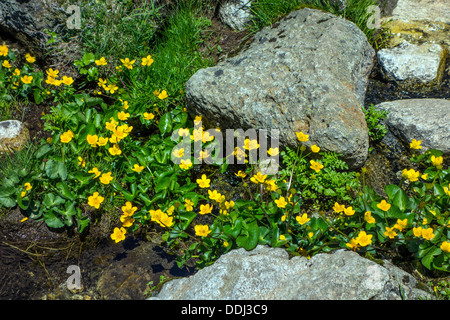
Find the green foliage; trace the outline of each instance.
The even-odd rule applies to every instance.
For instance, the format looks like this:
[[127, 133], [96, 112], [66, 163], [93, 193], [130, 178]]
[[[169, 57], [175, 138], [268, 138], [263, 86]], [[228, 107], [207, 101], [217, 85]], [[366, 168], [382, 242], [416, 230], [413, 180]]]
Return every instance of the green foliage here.
[[379, 121], [386, 118], [388, 111], [379, 110], [375, 108], [373, 104], [366, 108], [362, 108], [366, 121], [368, 129], [368, 132], [370, 143], [376, 142], [380, 140], [384, 137], [387, 132], [387, 128]]

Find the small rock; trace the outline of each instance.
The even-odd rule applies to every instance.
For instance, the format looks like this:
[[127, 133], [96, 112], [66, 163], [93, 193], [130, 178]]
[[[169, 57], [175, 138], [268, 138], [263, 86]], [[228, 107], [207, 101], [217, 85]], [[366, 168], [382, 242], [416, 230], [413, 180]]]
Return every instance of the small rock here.
[[379, 50], [377, 54], [381, 71], [387, 81], [395, 81], [399, 86], [417, 91], [440, 85], [442, 81], [444, 73], [447, 51], [443, 46], [436, 44], [428, 44], [416, 45], [405, 42], [393, 48]]
[[10, 148], [16, 150], [21, 150], [26, 142], [28, 141], [29, 137], [29, 131], [22, 122], [15, 120], [8, 120], [0, 122], [0, 154], [4, 152], [8, 152]]
[[244, 30], [246, 25], [251, 21], [251, 13], [250, 6], [251, 0], [230, 0], [223, 3], [219, 10], [219, 16], [223, 23], [224, 23], [234, 30], [240, 31]]

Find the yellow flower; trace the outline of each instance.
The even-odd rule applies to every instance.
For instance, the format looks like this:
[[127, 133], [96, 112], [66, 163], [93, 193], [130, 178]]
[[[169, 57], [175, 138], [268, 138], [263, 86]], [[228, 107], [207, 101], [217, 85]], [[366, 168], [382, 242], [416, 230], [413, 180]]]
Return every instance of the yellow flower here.
[[159, 209], [155, 210], [149, 210], [149, 212], [151, 216], [151, 221], [156, 221], [156, 222], [160, 220], [164, 213]]
[[178, 135], [181, 136], [183, 136], [188, 137], [189, 135], [189, 129], [185, 128], [180, 128], [178, 131]]
[[28, 191], [23, 191], [22, 190], [21, 195], [22, 198], [26, 196], [27, 192]]
[[98, 136], [96, 135], [92, 135], [88, 134], [86, 138], [87, 142], [92, 146], [90, 147], [97, 147], [98, 141]]
[[422, 229], [422, 237], [427, 240], [431, 240], [435, 236], [433, 232], [433, 230], [430, 226], [430, 228], [424, 229]]
[[356, 240], [357, 243], [363, 247], [364, 247], [371, 244], [372, 243], [372, 239], [373, 235], [369, 234], [365, 234], [367, 233], [364, 231], [360, 231], [358, 235], [355, 240]]
[[22, 222], [22, 223], [28, 220], [28, 217], [25, 217], [19, 221]]
[[108, 149], [109, 153], [112, 155], [120, 155], [122, 152], [116, 143], [115, 145], [114, 143], [113, 147], [109, 148]]
[[32, 76], [24, 75], [25, 76], [21, 77], [21, 81], [26, 84], [30, 84], [33, 78]]
[[284, 235], [280, 235], [279, 238], [279, 240], [284, 241], [286, 241], [286, 237]]
[[344, 214], [348, 216], [352, 216], [355, 212], [355, 210], [353, 210], [352, 206], [350, 206], [344, 209]]
[[100, 177], [101, 172], [99, 171], [97, 167], [92, 168], [94, 169], [88, 171], [88, 173], [93, 173], [96, 175], [92, 178], [94, 179], [98, 177], [99, 175]]
[[8, 48], [6, 44], [2, 44], [4, 45], [0, 46], [0, 56], [7, 56], [8, 54], [9, 49]]
[[213, 200], [217, 200], [216, 201], [220, 199], [222, 195], [218, 192], [216, 191], [218, 190], [210, 191], [212, 190], [208, 190], [209, 198], [209, 199]]
[[276, 186], [276, 181], [274, 180], [266, 180], [265, 183], [267, 187], [268, 190], [274, 192], [272, 191], [276, 191], [278, 188], [277, 184]]
[[414, 236], [419, 237], [423, 236], [422, 235], [422, 227], [419, 227], [415, 228], [414, 226], [413, 231]]
[[127, 120], [130, 115], [129, 113], [124, 113], [126, 112], [122, 111], [118, 113], [118, 119], [123, 121]]
[[182, 158], [181, 162], [182, 163], [178, 166], [182, 169], [186, 170], [192, 167], [193, 164], [192, 163], [190, 159], [184, 160]]
[[153, 113], [149, 113], [145, 112], [143, 115], [145, 120], [151, 120], [155, 117]]
[[357, 240], [355, 239], [351, 239], [349, 243], [346, 243], [346, 246], [350, 249], [354, 251], [359, 247], [359, 244]]
[[124, 101], [121, 99], [119, 100], [123, 102], [123, 107], [122, 105], [123, 109], [127, 110], [129, 108], [129, 104], [128, 101]]
[[49, 77], [53, 78], [57, 78], [59, 73], [59, 70], [53, 70], [51, 67], [50, 69], [46, 71], [46, 72], [48, 76]]
[[397, 237], [397, 233], [395, 231], [395, 226], [391, 228], [390, 228], [386, 226], [385, 229], [387, 230], [383, 234], [391, 239], [395, 238], [396, 235]]
[[28, 191], [31, 189], [32, 189], [32, 188], [31, 184], [27, 182], [27, 183], [24, 184], [25, 190]]
[[316, 146], [317, 145], [313, 145], [312, 144], [311, 149], [313, 153], [318, 153], [320, 151], [320, 147]]
[[421, 144], [421, 140], [412, 139], [412, 142], [410, 144], [410, 148], [413, 149], [420, 149], [423, 147], [419, 144]]
[[302, 225], [308, 222], [309, 220], [310, 222], [310, 218], [308, 218], [306, 213], [304, 213], [301, 217], [299, 216], [296, 217], [296, 221], [301, 225]]
[[202, 179], [197, 179], [196, 181], [198, 184], [200, 188], [209, 188], [210, 184], [210, 179], [207, 179], [205, 174], [203, 174], [201, 178]]
[[107, 65], [107, 62], [105, 58], [103, 57], [102, 56], [99, 60], [95, 60], [96, 65], [100, 66], [101, 65]]
[[139, 173], [140, 172], [144, 169], [144, 166], [141, 166], [137, 164], [134, 164], [133, 168], [131, 169], [134, 171]]
[[245, 149], [250, 150], [258, 149], [260, 145], [258, 144], [256, 139], [250, 140], [247, 138], [244, 143], [245, 145], [244, 144]]
[[206, 237], [211, 231], [208, 225], [197, 225], [193, 228], [195, 229], [195, 234], [198, 236]]
[[394, 228], [398, 229], [399, 231], [403, 231], [407, 226], [408, 222], [406, 218], [403, 220], [397, 219], [397, 223], [394, 226]]
[[310, 160], [311, 165], [310, 168], [318, 173], [324, 166], [320, 163], [313, 160]]
[[168, 95], [166, 91], [167, 90], [163, 90], [158, 96], [158, 98], [162, 100], [168, 97]]
[[142, 58], [142, 63], [140, 63], [144, 66], [150, 66], [154, 61], [149, 54], [147, 57]]
[[130, 201], [127, 201], [124, 206], [121, 207], [124, 216], [132, 216], [135, 212], [137, 209], [137, 207], [134, 207]]
[[83, 158], [79, 156], [78, 159], [79, 160], [78, 165], [80, 165], [84, 168], [86, 166], [86, 162]]
[[122, 227], [120, 229], [116, 227], [111, 235], [111, 239], [115, 241], [115, 243], [117, 243], [125, 239], [126, 229]]
[[432, 156], [431, 157], [431, 161], [433, 165], [434, 166], [438, 168], [438, 169], [442, 168], [443, 157], [442, 156], [436, 157], [434, 155]]
[[168, 215], [169, 214], [163, 214], [159, 220], [158, 223], [163, 227], [171, 227], [173, 224], [173, 217]]
[[285, 208], [287, 204], [287, 203], [284, 197], [280, 197], [279, 199], [275, 199], [274, 201], [277, 205], [277, 207], [281, 208]]
[[422, 176], [421, 174], [421, 178], [424, 180], [427, 180], [428, 178], [428, 174], [424, 174]]
[[271, 156], [275, 156], [279, 154], [279, 148], [271, 148], [266, 152]]
[[28, 52], [25, 56], [26, 61], [29, 63], [34, 63], [36, 61], [35, 57], [31, 56]]
[[71, 130], [67, 130], [69, 131], [65, 132], [60, 135], [60, 139], [62, 143], [68, 143], [72, 140], [73, 136], [74, 136], [72, 131]]
[[308, 141], [309, 137], [309, 135], [307, 135], [301, 132], [296, 132], [297, 137], [300, 142], [304, 142]]
[[103, 173], [99, 179], [101, 183], [105, 184], [109, 184], [113, 179], [112, 175], [111, 177], [111, 172], [107, 172], [109, 173]]
[[120, 221], [122, 222], [123, 227], [128, 227], [132, 226], [135, 220], [135, 219], [130, 216], [123, 215], [120, 217]]
[[12, 67], [8, 60], [4, 60], [2, 64], [3, 67], [7, 68], [11, 68]]
[[250, 178], [252, 179], [250, 179], [253, 183], [257, 184], [260, 183], [264, 183], [264, 182], [267, 177], [267, 175], [264, 175], [259, 171], [257, 174]]
[[227, 248], [229, 245], [230, 244], [226, 241], [224, 241], [223, 244], [223, 246]]
[[450, 196], [450, 191], [448, 187], [443, 187], [444, 192], [449, 196]]
[[235, 173], [236, 176], [241, 178], [245, 178], [247, 175], [246, 173], [240, 170], [239, 169], [238, 173]]
[[62, 83], [66, 85], [70, 86], [74, 81], [72, 77], [63, 76]]
[[450, 242], [445, 241], [441, 244], [440, 249], [443, 251], [449, 253], [450, 251]]
[[98, 139], [98, 145], [101, 146], [105, 146], [108, 142], [108, 138], [100, 137]]
[[206, 214], [211, 213], [213, 208], [213, 206], [209, 204], [205, 204], [207, 205], [200, 205], [200, 209], [199, 213], [203, 215]]
[[420, 172], [413, 169], [407, 170], [408, 169], [403, 169], [402, 174], [402, 176], [412, 182], [418, 181], [419, 175], [420, 177]]
[[125, 58], [127, 59], [120, 59], [120, 60], [126, 68], [131, 69], [129, 70], [133, 69], [133, 65], [135, 62], [135, 60], [130, 61], [129, 58]]
[[366, 213], [365, 211], [364, 219], [365, 219], [367, 223], [372, 224], [376, 222], [375, 217], [374, 219], [371, 215], [371, 211], [367, 211]]
[[114, 84], [111, 84], [106, 87], [104, 89], [112, 94], [116, 91], [118, 90], [118, 86]]
[[193, 209], [193, 205], [194, 205], [193, 201], [192, 201], [189, 199], [185, 199], [185, 207], [186, 211], [192, 211]]
[[183, 157], [184, 153], [184, 148], [179, 148], [181, 149], [175, 149], [172, 151], [172, 155], [175, 157], [179, 158]]
[[98, 209], [99, 209], [100, 204], [104, 201], [104, 197], [100, 196], [98, 192], [94, 192], [93, 195], [88, 197], [88, 203], [89, 205]]
[[339, 205], [339, 203], [335, 202], [334, 207], [333, 205], [333, 210], [337, 213], [343, 212], [345, 208], [345, 205]]
[[20, 70], [16, 68], [13, 73], [13, 75], [18, 76], [19, 76], [21, 72], [20, 71]]
[[382, 200], [378, 205], [377, 203], [377, 207], [382, 210], [386, 212], [387, 211], [390, 209], [391, 205], [384, 200]]
[[228, 211], [229, 209], [234, 207], [235, 204], [234, 201], [230, 200], [229, 202], [227, 201], [225, 202], [225, 206]]

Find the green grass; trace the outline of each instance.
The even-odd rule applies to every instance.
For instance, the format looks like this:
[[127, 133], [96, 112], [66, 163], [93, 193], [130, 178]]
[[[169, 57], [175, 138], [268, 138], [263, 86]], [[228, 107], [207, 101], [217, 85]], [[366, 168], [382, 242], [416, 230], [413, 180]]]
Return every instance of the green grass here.
[[252, 10], [254, 17], [252, 20], [252, 24], [249, 28], [252, 32], [257, 32], [263, 27], [271, 24], [283, 17], [292, 11], [307, 7], [322, 10], [345, 18], [355, 23], [363, 32], [367, 37], [368, 41], [374, 46], [378, 47], [383, 40], [385, 33], [382, 28], [379, 32], [377, 29], [368, 27], [367, 22], [373, 13], [368, 10], [368, 6], [377, 5], [377, 0], [349, 0], [345, 9], [343, 10], [336, 4], [328, 0], [255, 0], [252, 4]]

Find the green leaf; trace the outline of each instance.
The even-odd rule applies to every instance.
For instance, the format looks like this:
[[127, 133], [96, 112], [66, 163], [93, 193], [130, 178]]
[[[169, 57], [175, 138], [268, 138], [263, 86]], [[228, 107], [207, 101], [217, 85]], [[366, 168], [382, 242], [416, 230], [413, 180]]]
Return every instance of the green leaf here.
[[36, 152], [35, 157], [39, 159], [40, 158], [46, 155], [46, 154], [52, 150], [52, 145], [48, 144], [43, 144]]
[[8, 197], [0, 197], [0, 205], [5, 206], [3, 207], [11, 208], [15, 206], [16, 205], [16, 201]]
[[60, 182], [56, 185], [59, 192], [62, 196], [69, 200], [74, 200], [76, 197], [70, 190], [66, 183]]
[[432, 246], [434, 247], [432, 247], [428, 249], [426, 254], [421, 260], [422, 264], [428, 269], [432, 269], [432, 267], [431, 265], [435, 257], [436, 256], [440, 254], [441, 254], [442, 250], [439, 248]]
[[239, 236], [237, 237], [236, 242], [237, 245], [246, 249], [247, 250], [251, 250], [257, 246], [259, 238], [259, 228], [258, 223], [254, 222], [250, 224], [244, 224], [244, 228]]
[[51, 179], [55, 179], [59, 176], [62, 180], [66, 180], [67, 176], [67, 169], [64, 163], [50, 159], [50, 160], [47, 161], [45, 168], [47, 176]]
[[36, 104], [41, 104], [43, 100], [43, 98], [41, 96], [41, 91], [39, 89], [35, 89], [33, 95], [34, 93], [34, 99]]
[[402, 211], [403, 211], [407, 208], [409, 201], [409, 199], [405, 192], [399, 187], [396, 185], [389, 185], [385, 187], [386, 194], [388, 195], [391, 204], [395, 205]]
[[45, 213], [43, 218], [45, 222], [47, 225], [48, 226], [52, 228], [60, 228], [64, 226], [65, 225], [63, 221], [58, 217], [54, 214], [52, 210], [48, 211], [50, 212]]
[[78, 226], [78, 229], [79, 233], [82, 233], [86, 226], [87, 227], [90, 219], [89, 216], [84, 216], [86, 217], [78, 217], [76, 218]]
[[166, 113], [160, 118], [159, 123], [159, 129], [162, 135], [164, 135], [168, 133], [172, 130], [173, 121], [172, 117], [170, 113]]
[[59, 205], [65, 203], [65, 200], [59, 196], [56, 196], [52, 193], [47, 193], [44, 198], [43, 203], [47, 208], [51, 208]]
[[82, 58], [82, 62], [85, 66], [91, 64], [89, 63], [93, 63], [95, 60], [95, 55], [92, 53], [85, 53]]
[[240, 233], [242, 228], [242, 218], [238, 218], [232, 225], [224, 225], [223, 229], [224, 233], [228, 235], [234, 239], [236, 239]]

